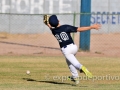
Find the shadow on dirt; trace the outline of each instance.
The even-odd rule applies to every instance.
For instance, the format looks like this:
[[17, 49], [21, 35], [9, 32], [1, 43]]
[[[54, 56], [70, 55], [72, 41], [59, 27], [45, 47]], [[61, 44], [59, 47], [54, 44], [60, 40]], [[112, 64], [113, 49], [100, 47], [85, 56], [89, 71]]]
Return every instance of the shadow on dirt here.
[[50, 49], [61, 50], [59, 48], [49, 47], [43, 46], [39, 46], [27, 44], [24, 44], [11, 42], [0, 41], [0, 43], [9, 44], [14, 45], [18, 45], [31, 47], [32, 47], [45, 48]]

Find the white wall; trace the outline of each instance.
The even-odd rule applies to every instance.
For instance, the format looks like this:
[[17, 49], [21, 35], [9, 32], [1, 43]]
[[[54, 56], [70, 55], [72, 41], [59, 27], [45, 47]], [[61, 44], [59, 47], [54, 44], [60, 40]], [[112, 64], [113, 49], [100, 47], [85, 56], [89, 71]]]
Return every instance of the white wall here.
[[[54, 13], [58, 14], [63, 13], [72, 13], [76, 12], [79, 13], [80, 11], [80, 4], [81, 0], [0, 0], [0, 13], [8, 13], [6, 14], [0, 14], [0, 30], [1, 32], [20, 33], [34, 33], [49, 32], [48, 28], [43, 24], [43, 15], [41, 14], [50, 14]], [[120, 32], [120, 26], [119, 28], [120, 22], [120, 4], [119, 6], [120, 0], [91, 0], [91, 7], [92, 13], [93, 13], [96, 15], [92, 15], [91, 18], [91, 24], [98, 23], [102, 24], [102, 28], [99, 32], [95, 31], [92, 31], [92, 33], [115, 33]], [[73, 25], [73, 15], [58, 15], [59, 20], [60, 18], [61, 24], [65, 24], [65, 23]], [[76, 18], [76, 26], [79, 26], [79, 15], [77, 15]], [[10, 15], [9, 14], [10, 13], [25, 14], [31, 14], [30, 15]], [[34, 14], [36, 15], [31, 15], [32, 14]], [[109, 14], [111, 15], [106, 15]]]
[[51, 13], [68, 13], [77, 12], [79, 11], [79, 7], [78, 9], [80, 2], [79, 4], [80, 0], [0, 0], [0, 13], [15, 13], [30, 14], [36, 14]]

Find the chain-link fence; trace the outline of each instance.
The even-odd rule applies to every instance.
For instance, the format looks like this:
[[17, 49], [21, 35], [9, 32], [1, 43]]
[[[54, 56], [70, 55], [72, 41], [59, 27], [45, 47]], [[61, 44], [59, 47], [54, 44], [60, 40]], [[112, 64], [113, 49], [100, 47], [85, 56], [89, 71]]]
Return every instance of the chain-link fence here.
[[[44, 25], [43, 20], [43, 14], [0, 14], [0, 32], [14, 33], [29, 34], [37, 33], [50, 32], [46, 26]], [[118, 14], [111, 13], [113, 14], [107, 13], [109, 14], [101, 13], [92, 13], [91, 16], [91, 24], [99, 23], [100, 24], [103, 26], [101, 31], [97, 32], [99, 31], [90, 31], [95, 34], [95, 33], [102, 34], [107, 33], [105, 34], [112, 33], [120, 33], [119, 27], [120, 21], [120, 16], [119, 12]], [[71, 14], [67, 13], [69, 14], [57, 14], [58, 18], [59, 19], [61, 24], [68, 24], [78, 26], [80, 25], [80, 13], [69, 13]]]
[[[43, 24], [43, 15], [41, 14], [29, 15], [31, 14], [0, 14], [0, 32], [2, 33], [0, 36], [1, 53], [5, 54], [6, 53], [18, 53], [25, 54], [44, 53], [55, 53], [59, 52], [60, 54], [59, 46], [57, 40], [52, 36], [51, 32], [47, 26]], [[120, 39], [119, 28], [119, 24], [115, 22], [115, 20], [119, 20], [119, 14], [103, 14], [105, 15], [96, 13], [98, 14], [93, 13], [95, 14], [91, 14], [91, 24], [98, 23], [100, 23], [102, 26], [100, 30], [99, 31], [93, 30], [91, 32], [91, 39], [90, 50], [93, 54], [94, 53], [101, 55], [115, 55], [119, 56], [120, 52], [120, 42], [119, 44]], [[63, 24], [67, 24], [77, 26], [81, 25], [80, 24], [80, 14], [78, 13], [72, 13], [70, 14], [57, 14], [59, 20], [61, 25]], [[72, 35], [76, 44], [79, 46], [79, 36], [80, 38], [79, 32]], [[7, 47], [5, 48], [1, 48], [5, 46]], [[109, 16], [109, 19], [106, 19], [106, 17], [108, 18]], [[102, 17], [102, 19], [99, 18]], [[105, 23], [102, 22], [104, 21]], [[10, 34], [5, 34], [8, 33]], [[14, 47], [17, 46], [16, 48]]]
[[[0, 14], [0, 31], [2, 32], [15, 33], [28, 34], [38, 33], [51, 32], [46, 27], [43, 22], [43, 15], [36, 14], [30, 15], [32, 14]], [[61, 22], [59, 23], [64, 24], [66, 23], [67, 24], [73, 25], [75, 22], [78, 27], [79, 25], [79, 15], [76, 16], [73, 12], [73, 14], [63, 14], [65, 15], [61, 14], [57, 15], [59, 19]]]

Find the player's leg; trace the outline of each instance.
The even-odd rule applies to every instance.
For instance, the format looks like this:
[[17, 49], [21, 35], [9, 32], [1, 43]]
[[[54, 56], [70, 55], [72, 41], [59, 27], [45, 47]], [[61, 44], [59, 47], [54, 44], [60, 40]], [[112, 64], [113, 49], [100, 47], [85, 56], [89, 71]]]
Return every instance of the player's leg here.
[[92, 74], [88, 71], [86, 67], [85, 67], [78, 61], [74, 55], [76, 53], [77, 49], [76, 45], [71, 45], [66, 48], [62, 48], [62, 51], [64, 55], [67, 59], [77, 70], [81, 71], [81, 70], [90, 78], [92, 78]]
[[68, 79], [75, 82], [77, 84], [79, 84], [79, 77], [78, 73], [76, 69], [69, 61], [69, 60], [66, 59], [67, 64], [69, 68], [72, 75], [73, 76], [69, 76]]
[[70, 44], [72, 45], [68, 45], [66, 48], [62, 48], [62, 52], [66, 59], [78, 70], [80, 70], [82, 68], [82, 64], [78, 61], [74, 55], [76, 54], [78, 49], [76, 45]]
[[[80, 68], [80, 72], [82, 72], [86, 74], [86, 76], [89, 76], [87, 77], [92, 78], [92, 75], [85, 66], [83, 66]], [[74, 55], [76, 54], [77, 50], [78, 50], [77, 45], [74, 44], [71, 46], [71, 50]]]
[[66, 59], [67, 64], [70, 70], [73, 77], [74, 78], [75, 78], [79, 77], [78, 73], [75, 67]]
[[73, 54], [68, 54], [64, 56], [68, 59], [66, 60], [68, 61], [73, 65], [71, 66], [75, 66], [73, 67], [76, 68], [78, 70], [82, 69], [82, 65], [76, 58]]
[[75, 56], [72, 54], [68, 54], [70, 55], [66, 55], [67, 60], [77, 69], [80, 71], [82, 70], [85, 74], [87, 77], [92, 78], [93, 77], [91, 73], [90, 73], [86, 67], [79, 63]]

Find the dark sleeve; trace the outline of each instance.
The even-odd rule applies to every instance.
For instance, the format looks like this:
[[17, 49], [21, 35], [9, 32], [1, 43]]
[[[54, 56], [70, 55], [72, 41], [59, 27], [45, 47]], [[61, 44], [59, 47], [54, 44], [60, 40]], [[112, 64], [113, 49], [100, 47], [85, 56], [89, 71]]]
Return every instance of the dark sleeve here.
[[69, 25], [67, 25], [66, 32], [77, 32], [78, 27], [73, 26]]

